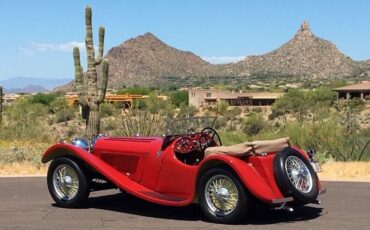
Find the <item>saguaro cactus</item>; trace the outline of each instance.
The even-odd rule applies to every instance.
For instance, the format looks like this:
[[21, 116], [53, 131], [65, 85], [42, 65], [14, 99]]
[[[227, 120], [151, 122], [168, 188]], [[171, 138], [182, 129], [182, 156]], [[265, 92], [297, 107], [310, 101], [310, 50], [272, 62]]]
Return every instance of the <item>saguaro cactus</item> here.
[[[83, 69], [80, 62], [80, 52], [78, 47], [75, 47], [73, 51], [75, 71], [75, 82], [79, 103], [82, 107], [83, 112], [83, 116], [86, 120], [86, 136], [90, 138], [94, 135], [99, 134], [100, 130], [100, 123], [99, 106], [104, 100], [106, 92], [109, 65], [106, 59], [103, 60], [104, 38], [105, 31], [104, 27], [99, 27], [99, 45], [97, 57], [95, 59], [95, 52], [93, 43], [92, 26], [92, 10], [88, 5], [85, 10], [85, 15], [86, 33], [85, 42], [87, 54], [87, 60], [88, 68], [86, 77], [83, 76]], [[98, 86], [97, 66], [101, 64], [101, 79], [99, 88]], [[85, 84], [84, 81], [88, 81]]]

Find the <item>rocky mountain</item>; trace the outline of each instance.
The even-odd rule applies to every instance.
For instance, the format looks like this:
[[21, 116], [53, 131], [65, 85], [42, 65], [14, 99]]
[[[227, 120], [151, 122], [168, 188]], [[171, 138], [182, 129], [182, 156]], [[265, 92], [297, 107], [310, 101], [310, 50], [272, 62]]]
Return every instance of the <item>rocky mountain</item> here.
[[343, 77], [351, 76], [360, 72], [358, 64], [350, 58], [341, 53], [334, 44], [329, 41], [316, 37], [310, 29], [308, 22], [303, 22], [299, 30], [292, 39], [277, 49], [264, 55], [248, 57], [235, 65], [236, 70], [241, 76], [260, 75], [305, 76], [322, 79], [324, 78]]
[[68, 83], [71, 79], [67, 79], [59, 78], [61, 79], [49, 78], [25, 77], [23, 76], [20, 77], [16, 76], [18, 77], [12, 77], [7, 79], [1, 80], [0, 81], [0, 85], [8, 89], [21, 89], [26, 88], [29, 86], [38, 86], [44, 88], [44, 90], [51, 90], [57, 86], [60, 85]]
[[41, 86], [37, 85], [29, 85], [22, 88], [4, 88], [4, 93], [40, 93], [38, 92], [43, 93], [48, 92], [48, 89], [45, 88]]
[[[117, 88], [122, 86], [143, 85], [149, 86], [162, 84], [177, 78], [180, 79], [210, 77], [238, 77], [247, 78], [250, 76], [266, 76], [307, 77], [315, 79], [322, 79], [353, 76], [354, 75], [369, 74], [370, 66], [370, 61], [356, 62], [339, 51], [335, 45], [329, 41], [319, 38], [312, 33], [308, 22], [303, 22], [299, 29], [292, 39], [277, 49], [263, 55], [255, 56], [250, 56], [239, 62], [221, 65], [213, 65], [205, 61], [198, 56], [188, 51], [182, 51], [167, 45], [152, 34], [148, 33], [128, 40], [116, 47], [111, 48], [106, 56], [110, 62], [109, 73], [109, 87], [113, 88]], [[73, 83], [61, 87], [57, 88], [58, 91], [69, 91], [73, 90]]]
[[109, 73], [109, 79], [112, 84], [121, 83], [123, 82], [125, 85], [144, 84], [158, 84], [163, 83], [162, 76], [195, 76], [202, 77], [211, 75], [213, 72], [214, 66], [192, 53], [187, 51], [182, 51], [169, 46], [150, 33], [147, 33], [143, 35], [126, 41], [121, 44], [120, 46], [114, 47], [107, 53], [106, 58], [108, 58], [110, 66]]

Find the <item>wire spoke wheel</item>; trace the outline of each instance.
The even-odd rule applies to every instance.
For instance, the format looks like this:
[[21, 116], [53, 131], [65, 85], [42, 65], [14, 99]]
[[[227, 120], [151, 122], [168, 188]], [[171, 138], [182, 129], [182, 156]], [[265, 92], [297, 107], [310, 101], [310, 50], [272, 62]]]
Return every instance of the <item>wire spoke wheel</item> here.
[[53, 174], [53, 183], [54, 189], [59, 198], [63, 200], [72, 200], [77, 195], [79, 187], [79, 181], [78, 176], [75, 170], [70, 166], [66, 164], [60, 164], [55, 170]]
[[205, 196], [207, 204], [211, 210], [219, 215], [227, 215], [234, 211], [238, 203], [239, 194], [236, 186], [234, 182], [228, 177], [224, 175], [215, 175], [209, 179], [205, 187]]
[[307, 193], [311, 192], [313, 185], [313, 180], [310, 172], [308, 168], [304, 162], [299, 158], [295, 156], [290, 156], [286, 159], [285, 164], [285, 169], [287, 174], [290, 181], [297, 190], [303, 193]]

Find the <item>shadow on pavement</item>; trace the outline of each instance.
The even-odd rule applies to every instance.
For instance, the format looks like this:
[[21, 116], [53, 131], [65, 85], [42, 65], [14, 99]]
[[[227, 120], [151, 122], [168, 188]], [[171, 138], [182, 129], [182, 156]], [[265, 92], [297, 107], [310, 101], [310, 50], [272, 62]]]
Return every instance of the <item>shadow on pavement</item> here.
[[[90, 208], [107, 210], [125, 213], [143, 216], [158, 218], [190, 221], [199, 220], [207, 221], [202, 213], [199, 205], [194, 204], [183, 207], [172, 207], [159, 205], [147, 202], [127, 194], [116, 194], [98, 197], [93, 197], [89, 199], [87, 207]], [[295, 211], [291, 213], [283, 210], [273, 210], [266, 206], [258, 206], [253, 208], [242, 224], [245, 225], [264, 225], [285, 222], [283, 223], [290, 222], [304, 221], [317, 218], [317, 217], [321, 216], [322, 211], [322, 207], [305, 206], [295, 209]]]

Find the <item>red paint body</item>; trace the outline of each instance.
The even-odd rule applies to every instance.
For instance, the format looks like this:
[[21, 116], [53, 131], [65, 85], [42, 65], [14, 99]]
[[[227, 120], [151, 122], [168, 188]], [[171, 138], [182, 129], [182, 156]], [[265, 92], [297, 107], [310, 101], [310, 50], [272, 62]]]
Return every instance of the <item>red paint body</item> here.
[[[197, 186], [197, 181], [204, 171], [212, 167], [216, 167], [220, 165], [226, 165], [232, 169], [239, 177], [249, 191], [256, 197], [264, 202], [272, 204], [273, 200], [284, 198], [275, 181], [273, 170], [273, 162], [275, 153], [270, 153], [265, 156], [251, 156], [240, 158], [224, 155], [212, 155], [193, 165], [186, 165], [177, 158], [174, 150], [178, 140], [182, 137], [177, 137], [172, 143], [162, 150], [163, 138], [157, 137], [130, 137], [128, 138], [103, 138], [98, 140], [94, 147], [93, 153], [69, 144], [57, 144], [49, 148], [45, 153], [42, 160], [44, 163], [60, 156], [72, 155], [77, 157], [112, 182], [118, 187], [133, 195], [154, 203], [173, 206], [182, 206], [190, 204], [196, 200]], [[303, 150], [295, 148], [301, 153], [307, 157]]]

